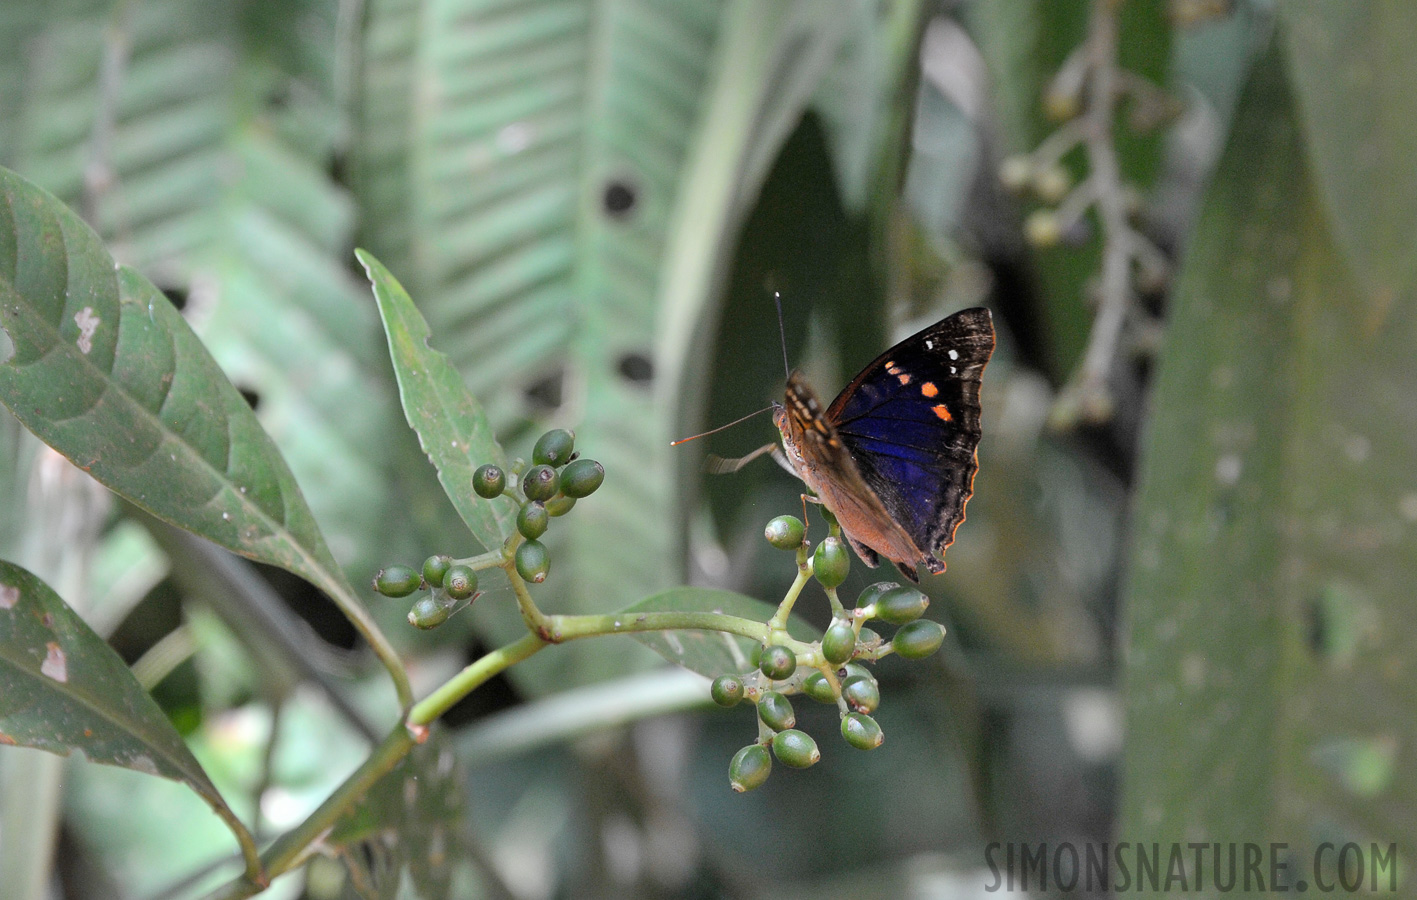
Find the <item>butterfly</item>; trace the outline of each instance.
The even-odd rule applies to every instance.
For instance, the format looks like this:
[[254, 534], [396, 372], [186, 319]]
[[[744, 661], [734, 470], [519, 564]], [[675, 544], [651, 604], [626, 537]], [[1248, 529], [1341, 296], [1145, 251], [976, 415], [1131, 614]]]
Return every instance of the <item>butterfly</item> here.
[[814, 392], [798, 371], [789, 374], [784, 404], [772, 406], [788, 466], [834, 515], [858, 556], [873, 569], [883, 556], [914, 582], [920, 565], [936, 575], [946, 570], [942, 556], [963, 520], [978, 466], [976, 450], [981, 434], [980, 385], [996, 341], [989, 310], [976, 307], [958, 312], [896, 344], [864, 368], [823, 412]]

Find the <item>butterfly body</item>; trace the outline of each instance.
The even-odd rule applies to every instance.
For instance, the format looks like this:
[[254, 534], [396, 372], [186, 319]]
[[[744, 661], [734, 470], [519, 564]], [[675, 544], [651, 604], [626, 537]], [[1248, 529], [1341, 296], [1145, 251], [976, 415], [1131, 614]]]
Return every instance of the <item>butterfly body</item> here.
[[977, 307], [954, 314], [897, 344], [869, 364], [824, 411], [810, 387], [797, 372], [789, 376], [785, 403], [773, 411], [789, 465], [835, 516], [859, 557], [873, 568], [881, 556], [894, 562], [907, 577], [917, 581], [916, 567], [923, 566], [933, 574], [945, 571], [942, 555], [963, 518], [977, 466], [976, 451], [981, 432], [978, 388], [995, 342], [990, 312]]

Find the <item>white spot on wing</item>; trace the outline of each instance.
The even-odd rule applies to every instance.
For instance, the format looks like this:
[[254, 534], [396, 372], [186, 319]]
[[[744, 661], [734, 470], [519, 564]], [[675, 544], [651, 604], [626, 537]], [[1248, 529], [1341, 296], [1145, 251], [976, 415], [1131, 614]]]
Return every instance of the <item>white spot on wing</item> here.
[[45, 660], [41, 665], [41, 674], [61, 683], [67, 682], [67, 658], [59, 643], [50, 641], [46, 646], [47, 652]]
[[92, 339], [101, 321], [99, 317], [95, 315], [92, 307], [87, 306], [74, 316], [74, 320], [80, 331], [76, 344], [83, 354], [88, 354], [92, 349]]
[[933, 350], [934, 348], [933, 341], [929, 339], [925, 342], [927, 350]]
[[949, 358], [952, 360], [958, 360], [959, 356], [958, 352], [954, 349], [950, 349], [948, 352]]

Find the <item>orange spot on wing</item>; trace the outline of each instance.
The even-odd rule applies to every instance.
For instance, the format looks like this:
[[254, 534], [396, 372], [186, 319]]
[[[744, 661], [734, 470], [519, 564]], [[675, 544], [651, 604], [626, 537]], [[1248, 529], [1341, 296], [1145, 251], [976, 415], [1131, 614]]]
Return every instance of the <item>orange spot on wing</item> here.
[[921, 391], [924, 396], [928, 398], [932, 398], [938, 395], [938, 389], [933, 382], [925, 382], [921, 387]]
[[932, 406], [932, 410], [937, 417], [944, 421], [949, 422], [953, 420], [952, 415], [947, 407], [942, 404]]
[[897, 376], [900, 384], [905, 385], [909, 384], [911, 380], [911, 376], [908, 374], [901, 374]]

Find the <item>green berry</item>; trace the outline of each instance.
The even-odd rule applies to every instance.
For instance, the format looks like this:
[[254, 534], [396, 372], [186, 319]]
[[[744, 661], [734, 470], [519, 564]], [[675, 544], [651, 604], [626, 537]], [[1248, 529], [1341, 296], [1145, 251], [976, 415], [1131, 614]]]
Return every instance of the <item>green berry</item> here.
[[901, 627], [896, 633], [892, 641], [895, 652], [900, 656], [907, 659], [919, 659], [927, 657], [937, 651], [943, 642], [945, 634], [944, 627], [935, 622], [927, 620], [917, 620]]
[[836, 697], [829, 679], [820, 670], [810, 674], [803, 683], [803, 692], [810, 698], [818, 702], [830, 704], [836, 702]]
[[422, 565], [423, 580], [431, 587], [442, 587], [446, 573], [452, 565], [452, 558], [444, 554], [429, 556]]
[[788, 698], [780, 692], [774, 691], [768, 691], [763, 693], [757, 704], [757, 708], [760, 718], [767, 726], [775, 731], [784, 730], [795, 726], [795, 714]]
[[506, 474], [500, 467], [487, 463], [476, 470], [473, 477], [473, 489], [481, 498], [490, 499], [500, 496], [506, 488]]
[[856, 644], [856, 634], [851, 624], [845, 621], [837, 620], [826, 631], [821, 642], [821, 650], [823, 658], [832, 665], [839, 665], [852, 658]]
[[789, 678], [796, 669], [797, 664], [795, 654], [789, 648], [779, 645], [773, 645], [768, 647], [762, 652], [759, 663], [759, 670], [767, 677], [774, 680], [781, 680]]
[[843, 680], [856, 676], [863, 677], [875, 683], [876, 679], [873, 673], [866, 667], [858, 663], [847, 663], [844, 667]]
[[773, 755], [785, 765], [795, 768], [808, 768], [820, 759], [820, 753], [814, 740], [804, 732], [794, 729], [789, 729], [780, 732], [774, 736], [772, 743]]
[[543, 583], [549, 571], [549, 554], [544, 544], [537, 540], [527, 540], [517, 548], [515, 556], [515, 564], [518, 574], [527, 581], [535, 583]]
[[771, 771], [771, 758], [766, 747], [760, 744], [751, 744], [739, 750], [730, 763], [730, 784], [733, 790], [740, 793], [753, 790], [764, 783]]
[[603, 467], [598, 461], [591, 459], [577, 459], [567, 464], [561, 474], [561, 491], [566, 497], [576, 499], [588, 496], [596, 491], [604, 481], [605, 471]]
[[854, 676], [847, 679], [842, 686], [842, 697], [854, 711], [862, 713], [871, 713], [879, 706], [880, 700], [879, 686], [873, 681], [860, 676]]
[[540, 502], [530, 500], [520, 507], [516, 521], [518, 531], [526, 538], [532, 540], [540, 538], [548, 529], [550, 514], [545, 505]]
[[853, 712], [848, 714], [842, 719], [841, 728], [842, 735], [848, 744], [857, 749], [864, 750], [870, 750], [880, 746], [883, 741], [883, 733], [877, 722], [868, 715]]
[[726, 674], [715, 678], [711, 685], [711, 697], [716, 704], [725, 707], [732, 707], [736, 705], [743, 699], [745, 691], [742, 680], [736, 675]]
[[563, 496], [558, 496], [544, 502], [548, 513], [551, 517], [560, 517], [570, 512], [577, 502], [575, 498], [571, 498]]
[[449, 616], [451, 610], [434, 596], [429, 595], [420, 598], [413, 606], [408, 615], [408, 621], [416, 627], [425, 630], [434, 628], [442, 624]]
[[793, 550], [802, 545], [805, 534], [805, 527], [801, 520], [793, 516], [784, 515], [773, 518], [767, 525], [765, 529], [765, 536], [767, 540], [773, 547], [783, 550]]
[[409, 566], [401, 565], [391, 565], [380, 570], [373, 579], [373, 587], [375, 591], [385, 596], [396, 598], [407, 596], [420, 588], [423, 583], [420, 574]]
[[929, 604], [929, 597], [913, 587], [898, 586], [886, 592], [875, 601], [876, 617], [890, 624], [902, 625], [917, 619], [924, 613]]
[[455, 600], [462, 600], [472, 596], [476, 593], [478, 585], [478, 575], [470, 566], [459, 564], [449, 568], [444, 578], [444, 587], [449, 597]]
[[847, 577], [850, 567], [849, 552], [844, 542], [840, 538], [828, 537], [817, 546], [813, 560], [813, 572], [818, 581], [826, 588], [833, 589], [840, 585]]
[[522, 491], [528, 500], [543, 501], [551, 499], [557, 492], [559, 488], [559, 480], [556, 470], [548, 465], [536, 465], [527, 471], [523, 477], [522, 484]]
[[884, 581], [873, 584], [862, 590], [856, 602], [856, 609], [863, 609], [876, 602], [879, 598], [892, 589], [899, 587], [899, 583]]
[[533, 449], [533, 463], [561, 467], [571, 460], [574, 446], [574, 435], [565, 429], [553, 429], [540, 436]]

